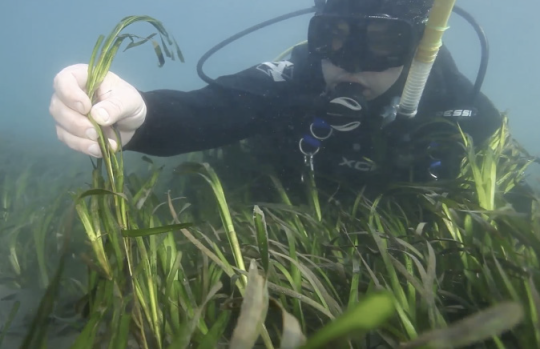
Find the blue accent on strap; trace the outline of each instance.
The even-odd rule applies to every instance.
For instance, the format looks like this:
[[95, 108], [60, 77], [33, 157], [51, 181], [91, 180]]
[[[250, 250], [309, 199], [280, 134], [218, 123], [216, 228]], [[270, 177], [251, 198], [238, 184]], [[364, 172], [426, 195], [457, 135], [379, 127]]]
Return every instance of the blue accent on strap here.
[[304, 135], [303, 139], [304, 139], [305, 142], [312, 146], [316, 148], [320, 147], [321, 143], [320, 141], [313, 137], [309, 135]]
[[431, 142], [429, 146], [430, 147], [438, 147], [439, 145], [439, 143], [435, 142]]
[[443, 163], [439, 160], [432, 162], [430, 166], [430, 168], [440, 167], [442, 164]]
[[330, 128], [330, 127], [324, 120], [319, 118], [315, 118], [313, 122], [313, 126], [317, 128], [331, 129]]

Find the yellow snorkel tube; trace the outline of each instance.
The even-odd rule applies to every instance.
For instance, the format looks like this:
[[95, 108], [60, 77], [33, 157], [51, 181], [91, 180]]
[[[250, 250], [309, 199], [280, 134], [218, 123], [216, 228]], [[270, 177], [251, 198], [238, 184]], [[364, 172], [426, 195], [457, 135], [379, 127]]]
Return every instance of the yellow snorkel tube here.
[[442, 43], [442, 38], [444, 33], [448, 28], [448, 22], [456, 1], [454, 0], [435, 0], [422, 38], [411, 66], [399, 105], [398, 110], [398, 115], [411, 118], [415, 116], [417, 112], [419, 103], [421, 98], [428, 78]]

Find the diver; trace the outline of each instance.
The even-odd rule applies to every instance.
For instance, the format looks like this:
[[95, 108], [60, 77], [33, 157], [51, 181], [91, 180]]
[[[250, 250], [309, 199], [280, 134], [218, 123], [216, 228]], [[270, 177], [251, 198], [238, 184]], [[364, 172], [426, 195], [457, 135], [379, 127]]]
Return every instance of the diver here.
[[[101, 157], [96, 133], [86, 116], [90, 111], [98, 123], [107, 127], [107, 134], [113, 147], [117, 147], [112, 127], [119, 133], [123, 149], [155, 156], [169, 156], [219, 147], [246, 140], [252, 154], [263, 163], [271, 164], [284, 180], [292, 183], [301, 181], [306, 169], [314, 170], [318, 178], [332, 178], [340, 182], [363, 184], [382, 179], [424, 181], [449, 178], [457, 175], [462, 157], [459, 146], [449, 146], [434, 140], [432, 136], [457, 125], [479, 145], [487, 139], [501, 126], [502, 115], [482, 92], [472, 102], [469, 97], [474, 86], [458, 69], [448, 49], [442, 46], [431, 72], [416, 115], [409, 119], [396, 118], [392, 110], [403, 90], [411, 63], [423, 33], [433, 0], [328, 0], [322, 2], [309, 24], [307, 44], [295, 46], [288, 60], [263, 62], [238, 73], [219, 77], [203, 88], [188, 92], [172, 90], [141, 91], [110, 71], [98, 90], [99, 102], [93, 106], [84, 91], [88, 67], [85, 63], [68, 66], [57, 74], [49, 110], [55, 121], [58, 138], [72, 149], [96, 157]], [[456, 131], [447, 131], [453, 141], [462, 136]], [[448, 123], [431, 124], [426, 122], [438, 118], [445, 119]]]

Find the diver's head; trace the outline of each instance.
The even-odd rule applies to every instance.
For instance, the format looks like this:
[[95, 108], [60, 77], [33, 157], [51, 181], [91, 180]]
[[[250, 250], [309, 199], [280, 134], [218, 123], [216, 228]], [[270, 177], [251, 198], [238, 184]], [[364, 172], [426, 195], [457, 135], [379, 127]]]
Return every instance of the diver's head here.
[[360, 83], [366, 87], [366, 99], [372, 99], [383, 93], [397, 81], [405, 65], [411, 61], [422, 34], [433, 0], [327, 0], [323, 8], [310, 21], [308, 37], [308, 46], [311, 54], [321, 59], [323, 68], [323, 73], [329, 87], [344, 81]]

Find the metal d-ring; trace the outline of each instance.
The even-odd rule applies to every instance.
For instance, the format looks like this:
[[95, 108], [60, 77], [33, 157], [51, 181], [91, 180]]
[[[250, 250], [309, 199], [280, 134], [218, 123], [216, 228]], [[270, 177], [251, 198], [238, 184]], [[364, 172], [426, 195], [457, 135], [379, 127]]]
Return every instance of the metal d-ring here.
[[333, 128], [329, 128], [329, 130], [330, 130], [326, 136], [322, 137], [319, 136], [315, 134], [314, 130], [313, 129], [314, 125], [313, 122], [310, 126], [310, 131], [313, 137], [317, 139], [322, 141], [327, 139], [331, 136], [333, 132]]
[[302, 154], [308, 157], [312, 157], [318, 153], [320, 149], [320, 147], [317, 147], [315, 151], [311, 152], [308, 152], [303, 149], [302, 143], [304, 140], [302, 137], [299, 142], [299, 148]]

